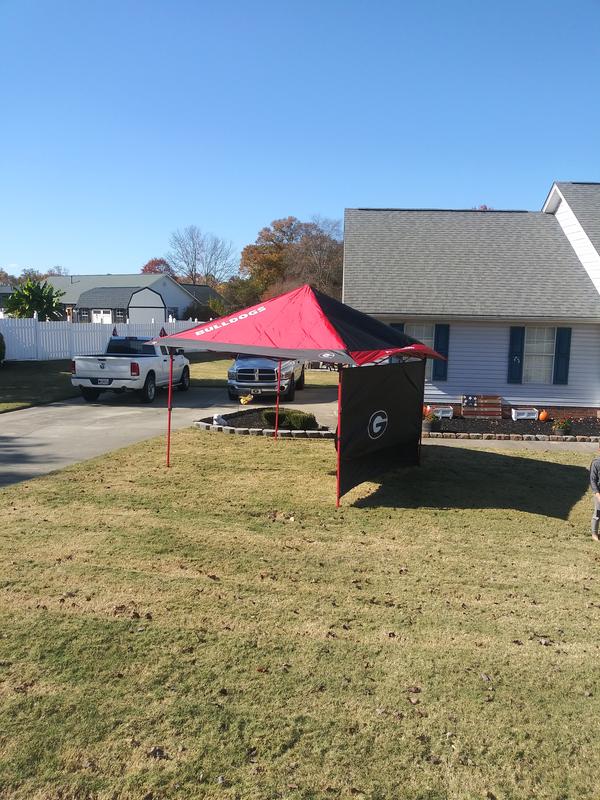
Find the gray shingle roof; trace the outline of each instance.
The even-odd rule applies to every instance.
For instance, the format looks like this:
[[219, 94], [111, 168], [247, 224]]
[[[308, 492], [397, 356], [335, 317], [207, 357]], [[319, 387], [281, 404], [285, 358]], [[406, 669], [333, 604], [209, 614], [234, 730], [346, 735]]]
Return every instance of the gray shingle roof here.
[[77, 303], [77, 307], [82, 308], [128, 309], [132, 294], [140, 288], [138, 287], [98, 287], [82, 292]]
[[591, 183], [557, 182], [557, 186], [582, 226], [596, 250], [600, 255], [600, 183]]
[[194, 297], [197, 303], [201, 304], [205, 304], [212, 298], [221, 298], [218, 292], [211, 287], [205, 284], [200, 284], [182, 283], [181, 285]]
[[600, 318], [600, 297], [553, 215], [540, 212], [502, 212], [372, 209], [347, 209], [345, 215], [344, 254], [344, 302], [364, 312], [374, 314], [395, 314], [406, 317], [479, 317], [585, 319]]
[[[135, 273], [130, 274], [82, 275], [58, 276], [49, 276], [46, 281], [64, 293], [60, 301], [63, 304], [76, 304], [82, 292], [99, 287], [142, 288], [150, 287], [167, 276], [160, 274], [147, 274]], [[187, 291], [186, 287], [182, 286], [183, 291]]]

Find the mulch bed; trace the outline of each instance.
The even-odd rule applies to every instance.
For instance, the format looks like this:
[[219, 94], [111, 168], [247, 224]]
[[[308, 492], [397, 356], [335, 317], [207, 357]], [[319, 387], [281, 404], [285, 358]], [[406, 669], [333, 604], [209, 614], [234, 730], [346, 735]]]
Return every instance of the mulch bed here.
[[[272, 429], [273, 425], [266, 424], [262, 417], [262, 412], [267, 409], [260, 408], [252, 408], [222, 415], [229, 426], [241, 428]], [[327, 430], [326, 427], [320, 426], [317, 430]], [[280, 415], [284, 411], [283, 407], [280, 407]]]
[[[520, 434], [529, 434], [554, 435], [551, 421], [528, 420], [496, 419], [486, 419], [464, 418], [458, 418], [440, 420], [439, 426], [432, 430], [441, 432], [466, 433]], [[574, 419], [570, 434], [576, 436], [600, 436], [600, 421], [592, 418], [583, 418], [578, 420]]]

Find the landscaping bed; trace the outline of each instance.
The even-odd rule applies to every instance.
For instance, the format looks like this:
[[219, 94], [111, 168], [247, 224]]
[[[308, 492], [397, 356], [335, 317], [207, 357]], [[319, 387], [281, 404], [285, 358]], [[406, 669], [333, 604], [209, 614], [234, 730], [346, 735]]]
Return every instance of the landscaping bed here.
[[[484, 419], [455, 417], [457, 418], [440, 420], [438, 426], [432, 429], [436, 432], [469, 433], [515, 434], [530, 435], [553, 435], [552, 422], [548, 420], [543, 422], [538, 420], [522, 420], [514, 421], [510, 419]], [[589, 418], [574, 419], [570, 435], [577, 436], [600, 436], [600, 420]]]
[[[240, 428], [266, 429], [270, 430], [274, 428], [275, 407], [270, 408], [253, 408], [222, 415], [229, 427]], [[279, 428], [294, 430], [328, 430], [327, 428], [318, 424], [314, 415], [295, 409], [280, 407], [279, 412]], [[206, 422], [213, 421], [206, 418]]]

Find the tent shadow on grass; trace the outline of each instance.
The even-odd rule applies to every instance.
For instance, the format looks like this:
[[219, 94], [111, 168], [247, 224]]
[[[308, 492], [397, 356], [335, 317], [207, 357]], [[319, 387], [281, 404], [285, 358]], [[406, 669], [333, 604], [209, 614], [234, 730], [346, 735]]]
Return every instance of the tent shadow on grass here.
[[377, 490], [370, 495], [355, 502], [355, 507], [438, 508], [483, 509], [488, 508], [510, 509], [562, 519], [567, 519], [572, 508], [589, 489], [588, 470], [582, 467], [509, 454], [446, 446], [429, 445], [422, 448], [422, 463], [420, 467], [400, 468], [384, 475]]

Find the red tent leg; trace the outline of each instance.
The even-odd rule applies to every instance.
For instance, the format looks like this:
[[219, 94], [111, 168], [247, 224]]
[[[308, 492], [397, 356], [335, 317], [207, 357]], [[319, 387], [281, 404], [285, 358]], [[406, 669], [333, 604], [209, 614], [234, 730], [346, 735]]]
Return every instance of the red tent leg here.
[[171, 432], [171, 422], [172, 400], [173, 376], [173, 356], [171, 353], [170, 358], [169, 378], [168, 397], [168, 413], [167, 436], [166, 461], [166, 466], [170, 468], [170, 454]]
[[278, 437], [279, 419], [280, 387], [281, 389], [281, 360], [278, 361], [277, 382], [276, 409], [275, 430], [275, 441]]
[[341, 406], [342, 372], [342, 368], [338, 366], [338, 413], [337, 420], [336, 443], [336, 508], [339, 508], [340, 504], [340, 460], [341, 424]]

